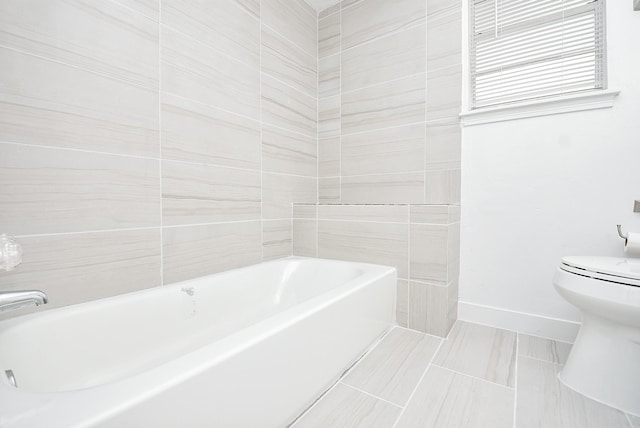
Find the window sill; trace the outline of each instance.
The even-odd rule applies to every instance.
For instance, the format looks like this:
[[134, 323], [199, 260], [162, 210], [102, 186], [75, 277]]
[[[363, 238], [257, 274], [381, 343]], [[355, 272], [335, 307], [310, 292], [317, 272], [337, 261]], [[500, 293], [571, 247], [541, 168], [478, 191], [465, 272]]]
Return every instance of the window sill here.
[[507, 106], [492, 107], [474, 111], [468, 111], [461, 113], [462, 125], [468, 126], [526, 118], [580, 111], [608, 108], [612, 107], [616, 96], [621, 92], [618, 90], [600, 90], [592, 92], [515, 104]]

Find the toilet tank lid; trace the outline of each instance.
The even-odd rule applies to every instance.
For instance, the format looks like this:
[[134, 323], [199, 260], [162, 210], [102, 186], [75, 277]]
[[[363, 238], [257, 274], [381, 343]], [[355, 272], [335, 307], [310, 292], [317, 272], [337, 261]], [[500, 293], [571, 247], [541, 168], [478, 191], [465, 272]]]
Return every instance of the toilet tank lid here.
[[640, 280], [640, 258], [597, 257], [579, 256], [562, 257], [562, 263], [579, 269], [583, 269], [592, 272], [599, 273], [624, 278]]

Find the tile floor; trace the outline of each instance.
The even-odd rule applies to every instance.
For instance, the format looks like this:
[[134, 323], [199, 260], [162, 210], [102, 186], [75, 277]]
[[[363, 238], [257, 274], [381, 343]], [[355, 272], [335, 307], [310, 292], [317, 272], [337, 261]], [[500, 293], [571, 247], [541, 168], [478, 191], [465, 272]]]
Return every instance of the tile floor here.
[[400, 327], [395, 327], [294, 424], [294, 428], [320, 427], [325, 428], [381, 428], [390, 427], [452, 428], [459, 427], [482, 428], [640, 428], [640, 418], [628, 415], [582, 396], [559, 383], [557, 374], [566, 360], [571, 348], [569, 344], [461, 321], [457, 321], [447, 339], [443, 339]]

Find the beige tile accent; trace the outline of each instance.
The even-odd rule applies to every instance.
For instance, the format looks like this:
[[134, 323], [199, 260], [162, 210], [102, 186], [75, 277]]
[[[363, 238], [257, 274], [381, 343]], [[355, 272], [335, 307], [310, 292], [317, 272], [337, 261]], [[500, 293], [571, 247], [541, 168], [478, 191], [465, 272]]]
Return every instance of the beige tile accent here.
[[341, 169], [341, 161], [340, 148], [341, 144], [340, 137], [331, 138], [318, 140], [319, 166], [319, 177], [326, 177], [339, 176]]
[[316, 219], [317, 205], [315, 204], [301, 204], [295, 203], [297, 204], [293, 204], [293, 219], [303, 219], [314, 220]]
[[516, 333], [491, 327], [474, 324], [462, 321], [457, 321], [447, 339], [434, 359], [434, 364], [505, 386], [515, 387]]
[[218, 165], [253, 169], [260, 170], [260, 126], [258, 121], [235, 115], [213, 107], [168, 94], [162, 94], [162, 155], [164, 159], [198, 162]]
[[150, 19], [116, 3], [97, 0], [87, 0], [80, 3], [57, 0], [35, 2], [23, 1], [0, 3], [0, 44], [6, 47], [30, 53], [60, 62], [93, 71], [152, 89], [158, 89], [158, 25]]
[[393, 405], [356, 390], [344, 384], [339, 384], [330, 391], [295, 424], [292, 428], [391, 428], [402, 409]]
[[319, 178], [318, 189], [318, 199], [320, 203], [339, 203], [341, 199], [340, 177], [333, 177], [329, 178]]
[[157, 21], [159, 17], [159, 6], [160, 0], [118, 0], [118, 3], [124, 5]]
[[518, 355], [554, 363], [561, 364], [567, 363], [566, 362], [572, 347], [571, 344], [525, 334], [519, 333], [518, 341]]
[[167, 28], [162, 28], [161, 62], [161, 85], [163, 91], [249, 117], [258, 119], [260, 99], [259, 95], [260, 87], [260, 74], [258, 68], [250, 67], [235, 60], [231, 57], [224, 55], [210, 46], [197, 42], [181, 33]]
[[436, 283], [442, 285], [446, 285], [448, 281], [447, 272], [448, 252], [448, 243], [449, 235], [447, 226], [426, 224], [411, 224], [410, 229], [410, 279], [418, 280]]
[[381, 222], [402, 223], [406, 224], [408, 221], [407, 209], [409, 208], [405, 205], [320, 205], [318, 208], [318, 217], [323, 220], [367, 221], [370, 222]]
[[425, 150], [425, 124], [416, 124], [342, 136], [341, 156], [342, 160], [342, 174], [347, 175], [356, 175], [394, 173], [403, 173], [409, 171], [421, 171], [424, 167], [423, 162]]
[[396, 322], [402, 327], [408, 327], [408, 307], [409, 303], [408, 288], [408, 281], [403, 279], [397, 279], [396, 298]]
[[[46, 306], [37, 307], [39, 311], [83, 302], [160, 285], [160, 228], [153, 229], [100, 232], [28, 237], [20, 237], [19, 241], [24, 251], [23, 263], [14, 271], [3, 273], [0, 277], [0, 290], [6, 291], [37, 288], [48, 294], [49, 302]], [[34, 312], [35, 308], [22, 310], [21, 313]], [[17, 310], [6, 315], [17, 315]]]
[[163, 225], [174, 225], [208, 223], [230, 221], [253, 220], [261, 219], [261, 176], [259, 171], [246, 170], [220, 167], [210, 165], [168, 161], [162, 161], [162, 205]]
[[322, 98], [337, 95], [340, 93], [340, 55], [333, 55], [319, 59], [319, 97]]
[[341, 58], [342, 91], [349, 91], [425, 72], [426, 39], [425, 35], [426, 27], [424, 23], [419, 26], [386, 36], [344, 51]]
[[462, 34], [461, 27], [462, 22], [461, 15], [461, 7], [447, 9], [447, 13], [438, 14], [434, 17], [428, 16], [427, 33], [427, 44], [426, 48], [427, 54], [427, 69], [430, 71], [457, 65], [461, 63]]
[[342, 40], [343, 50], [385, 35], [391, 32], [417, 25], [425, 21], [426, 13], [426, 2], [422, 0], [396, 0], [392, 2], [385, 0], [369, 0], [359, 2], [348, 8], [348, 4], [343, 4], [342, 19]]
[[409, 328], [446, 338], [453, 324], [449, 321], [450, 305], [449, 300], [449, 287], [411, 281], [409, 283], [409, 299], [408, 322]]
[[426, 170], [461, 169], [461, 129], [457, 120], [454, 124], [434, 125], [428, 125], [426, 128]]
[[442, 225], [449, 223], [449, 205], [410, 205], [410, 219], [411, 223], [441, 224]]
[[437, 121], [447, 119], [458, 118], [461, 110], [461, 67], [459, 64], [450, 67], [434, 70], [429, 69], [427, 75], [427, 86], [426, 117], [427, 121]]
[[261, 71], [284, 82], [288, 85], [314, 98], [318, 96], [317, 87], [318, 86], [317, 61], [315, 55], [310, 55], [294, 44], [276, 33], [267, 27], [263, 27], [262, 32]]
[[263, 221], [262, 227], [263, 229], [263, 260], [271, 260], [289, 256], [292, 255], [292, 235], [291, 220], [286, 219], [284, 220], [269, 220]]
[[262, 198], [263, 202], [262, 207], [262, 213], [263, 219], [287, 219], [291, 217], [292, 208], [291, 203], [313, 203], [316, 201], [317, 187], [317, 178], [267, 173], [263, 173], [262, 182]]
[[352, 386], [401, 406], [405, 405], [440, 344], [443, 340], [417, 332], [401, 328], [393, 328], [386, 337], [353, 368], [343, 380], [345, 384]]
[[341, 96], [334, 96], [327, 98], [323, 98], [318, 101], [318, 134], [319, 138], [326, 138], [339, 136], [341, 132], [340, 114], [341, 104]]
[[0, 215], [4, 231], [14, 235], [55, 233], [110, 229], [159, 226], [160, 197], [159, 162], [154, 160], [76, 151], [53, 149], [0, 143]]
[[317, 102], [316, 98], [307, 96], [280, 82], [266, 75], [262, 75], [262, 119], [264, 123], [280, 127], [316, 138], [317, 128]]
[[319, 12], [319, 19], [322, 19], [332, 14], [336, 13], [340, 11], [341, 4], [339, 1], [338, 3], [323, 10]]
[[298, 256], [313, 257], [317, 257], [317, 224], [316, 220], [293, 219], [293, 255]]
[[457, 373], [431, 365], [395, 427], [458, 428], [470, 427], [477, 428], [513, 428], [514, 390]]
[[340, 50], [340, 14], [338, 13], [319, 20], [318, 47], [318, 56], [321, 58], [338, 53]]
[[263, 125], [262, 132], [262, 148], [263, 152], [262, 165], [263, 171], [281, 173], [300, 175], [313, 177], [317, 177], [317, 142], [316, 138], [303, 135], [267, 125]]
[[261, 221], [249, 221], [251, 222], [223, 223], [207, 225], [172, 227], [164, 228], [163, 235], [163, 251], [164, 283], [166, 284], [199, 277], [227, 270], [258, 263], [262, 260]]
[[[257, 69], [259, 65], [260, 37], [260, 22], [240, 7], [220, 7], [219, 3], [187, 0], [162, 0], [162, 24], [173, 28], [193, 38], [192, 44], [198, 42], [207, 44], [217, 51], [242, 61], [251, 67]], [[164, 35], [162, 43], [164, 44]]]
[[158, 96], [157, 92], [100, 75], [78, 68], [0, 47], [0, 64], [12, 64], [0, 67], [0, 81], [4, 82], [0, 90], [0, 140], [11, 142], [143, 156], [157, 156], [159, 152], [158, 129]]
[[424, 122], [425, 106], [425, 76], [421, 74], [403, 79], [342, 94], [342, 130], [343, 134], [368, 131], [395, 126]]
[[563, 385], [558, 379], [558, 374], [563, 366], [547, 362], [524, 357], [518, 357], [518, 379], [517, 392], [518, 398], [516, 412], [516, 424], [518, 428], [621, 428], [630, 426], [623, 413], [592, 400], [577, 393]]
[[424, 185], [424, 175], [421, 171], [416, 173], [408, 173], [354, 176], [346, 176], [342, 178], [342, 191], [341, 195], [343, 203], [362, 204], [386, 204], [421, 203], [424, 201], [423, 193]]
[[313, 16], [308, 10], [309, 6], [302, 1], [290, 0], [271, 0], [262, 2], [262, 8], [261, 12], [262, 22], [295, 43], [306, 52], [316, 58], [317, 46], [317, 20], [314, 12]]
[[318, 226], [318, 256], [322, 258], [328, 258], [372, 263], [396, 267], [398, 271], [398, 278], [407, 278], [407, 267], [408, 233], [406, 224], [382, 223], [347, 221], [338, 221], [320, 220]]

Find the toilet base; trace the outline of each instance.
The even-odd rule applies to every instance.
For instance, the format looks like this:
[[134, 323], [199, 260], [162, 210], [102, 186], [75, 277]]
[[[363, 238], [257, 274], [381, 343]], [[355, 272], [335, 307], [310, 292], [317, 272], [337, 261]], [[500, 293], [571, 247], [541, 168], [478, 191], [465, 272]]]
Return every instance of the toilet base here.
[[640, 329], [609, 321], [583, 312], [583, 322], [566, 364], [559, 376], [562, 382], [572, 389], [586, 396], [627, 413], [640, 416]]

